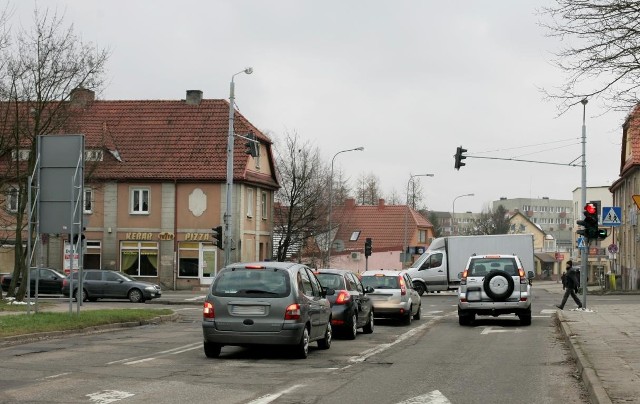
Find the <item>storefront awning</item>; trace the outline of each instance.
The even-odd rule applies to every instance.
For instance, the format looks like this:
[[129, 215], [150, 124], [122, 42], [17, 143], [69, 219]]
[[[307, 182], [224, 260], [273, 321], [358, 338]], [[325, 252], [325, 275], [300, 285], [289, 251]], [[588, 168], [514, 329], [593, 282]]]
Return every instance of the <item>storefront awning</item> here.
[[535, 256], [541, 261], [547, 263], [552, 263], [556, 262], [556, 261], [555, 257], [549, 254], [543, 253], [534, 253]]

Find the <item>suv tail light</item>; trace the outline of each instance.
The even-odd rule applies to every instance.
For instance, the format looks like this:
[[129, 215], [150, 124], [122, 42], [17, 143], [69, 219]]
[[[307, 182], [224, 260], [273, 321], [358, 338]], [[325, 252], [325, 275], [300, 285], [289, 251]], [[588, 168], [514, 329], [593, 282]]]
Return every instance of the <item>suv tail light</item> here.
[[349, 303], [351, 300], [351, 296], [347, 290], [340, 290], [336, 298], [335, 304], [340, 305]]
[[468, 269], [465, 269], [462, 273], [460, 284], [462, 285], [466, 285], [467, 278], [468, 276]]
[[402, 276], [399, 276], [399, 282], [401, 291], [401, 295], [406, 295], [406, 285], [404, 280]]
[[284, 319], [287, 320], [296, 320], [300, 319], [301, 314], [300, 305], [298, 304], [290, 304], [286, 309]]
[[203, 318], [208, 319], [214, 319], [215, 317], [215, 313], [213, 304], [210, 302], [204, 302], [203, 311]]
[[518, 271], [518, 272], [520, 279], [520, 284], [527, 284], [528, 282], [528, 280], [525, 275], [525, 272], [523, 268], [519, 268]]

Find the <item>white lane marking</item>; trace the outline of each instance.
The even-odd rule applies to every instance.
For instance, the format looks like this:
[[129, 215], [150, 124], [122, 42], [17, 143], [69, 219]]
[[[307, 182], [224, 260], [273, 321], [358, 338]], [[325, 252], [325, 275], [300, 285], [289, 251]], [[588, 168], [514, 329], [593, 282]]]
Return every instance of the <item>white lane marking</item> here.
[[381, 344], [371, 349], [365, 351], [359, 355], [351, 357], [348, 361], [352, 363], [359, 363], [364, 361], [370, 357], [376, 354], [380, 353], [397, 344], [411, 337], [429, 326], [441, 318], [443, 316], [438, 316], [428, 321], [428, 322], [410, 330], [398, 336], [398, 338], [391, 343]]
[[188, 298], [184, 300], [186, 301], [189, 301], [204, 300], [206, 296], [207, 295], [203, 295], [201, 296], [197, 296], [192, 298]]
[[141, 363], [151, 361], [157, 359], [153, 357], [149, 357], [151, 358], [146, 358], [134, 361], [129, 362], [125, 362], [124, 365], [129, 365]]
[[[182, 352], [200, 347], [202, 343], [198, 342], [174, 348], [168, 350], [162, 351], [152, 354], [153, 355], [160, 355], [175, 352], [179, 353]], [[128, 362], [137, 360], [144, 357], [142, 356], [134, 356], [136, 357], [131, 357], [118, 360], [106, 363], [109, 365]]]
[[556, 312], [556, 309], [544, 309], [539, 312], [542, 314], [552, 314]]
[[296, 389], [300, 387], [301, 387], [305, 386], [301, 384], [297, 385], [295, 385], [288, 388], [279, 392], [262, 396], [255, 400], [249, 402], [248, 404], [266, 404], [270, 403], [281, 396], [285, 394], [287, 394]]
[[47, 376], [40, 379], [41, 380], [51, 379], [60, 377], [65, 376], [71, 373], [69, 372], [64, 372], [59, 374]]
[[191, 350], [200, 349], [202, 348], [202, 344], [201, 343], [197, 346], [189, 348], [174, 352], [170, 353], [173, 355], [183, 353]]
[[122, 391], [110, 390], [106, 390], [99, 392], [85, 395], [93, 402], [97, 404], [106, 404], [118, 401], [134, 396], [134, 394]]
[[520, 333], [524, 331], [518, 328], [512, 329], [508, 329], [501, 327], [484, 327], [484, 329], [481, 333], [481, 335], [486, 335], [492, 333]]
[[442, 310], [438, 310], [436, 311], [430, 311], [424, 312], [423, 310], [422, 314], [425, 315], [433, 315], [441, 313], [443, 313], [443, 311]]
[[452, 403], [438, 390], [435, 390], [427, 394], [421, 396], [417, 396], [401, 402], [396, 404], [448, 404]]

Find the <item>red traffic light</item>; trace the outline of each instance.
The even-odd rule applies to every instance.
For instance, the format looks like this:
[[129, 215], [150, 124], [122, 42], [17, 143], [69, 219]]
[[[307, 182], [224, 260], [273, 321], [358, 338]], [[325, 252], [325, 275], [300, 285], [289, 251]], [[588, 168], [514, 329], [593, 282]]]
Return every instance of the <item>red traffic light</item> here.
[[589, 214], [594, 215], [592, 214], [596, 214], [597, 210], [596, 205], [592, 203], [587, 203], [584, 208], [584, 211]]

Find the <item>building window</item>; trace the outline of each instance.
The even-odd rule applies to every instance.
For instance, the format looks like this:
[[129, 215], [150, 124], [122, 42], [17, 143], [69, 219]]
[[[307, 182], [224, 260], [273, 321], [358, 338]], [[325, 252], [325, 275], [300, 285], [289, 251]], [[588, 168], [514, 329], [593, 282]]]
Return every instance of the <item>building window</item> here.
[[138, 276], [158, 276], [158, 242], [146, 242], [122, 241], [120, 251], [121, 260], [120, 261], [121, 271], [129, 275]]
[[426, 243], [427, 236], [427, 232], [424, 230], [419, 230], [419, 243]]
[[246, 216], [250, 218], [254, 217], [253, 216], [254, 196], [254, 190], [248, 187], [247, 192], [247, 209]]
[[101, 150], [94, 149], [90, 150], [85, 150], [85, 161], [89, 161], [88, 162], [92, 161], [94, 162], [103, 161], [103, 151]]
[[131, 190], [131, 197], [130, 214], [149, 214], [149, 190], [147, 189], [135, 188]]
[[28, 149], [21, 149], [17, 150], [12, 150], [12, 159], [15, 161], [28, 161], [30, 154], [30, 150]]
[[261, 195], [261, 217], [264, 221], [265, 220], [268, 218], [267, 207], [267, 194], [266, 192], [262, 192]]
[[101, 269], [101, 241], [86, 240], [86, 251], [83, 257], [83, 267], [86, 269]]
[[12, 186], [10, 186], [8, 191], [7, 194], [7, 210], [11, 212], [16, 212], [18, 211], [19, 199], [19, 193], [17, 188]]
[[199, 254], [200, 244], [196, 242], [180, 242], [179, 247], [179, 256], [178, 260], [179, 264], [179, 270], [178, 277], [199, 277]]
[[85, 214], [91, 214], [92, 212], [93, 192], [91, 188], [85, 188], [84, 190], [84, 194], [83, 209]]

